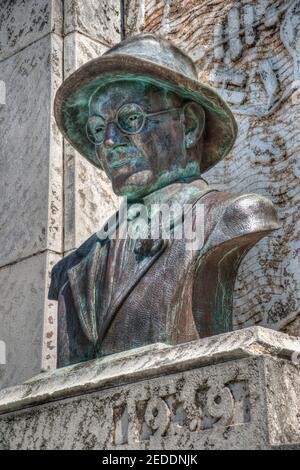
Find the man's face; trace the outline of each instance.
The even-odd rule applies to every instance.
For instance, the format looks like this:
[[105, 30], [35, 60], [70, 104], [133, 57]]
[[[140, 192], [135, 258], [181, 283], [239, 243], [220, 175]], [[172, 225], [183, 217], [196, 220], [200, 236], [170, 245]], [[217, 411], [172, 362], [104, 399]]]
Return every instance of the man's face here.
[[[138, 199], [153, 191], [174, 181], [182, 176], [182, 170], [188, 165], [185, 141], [185, 127], [182, 104], [182, 100], [179, 96], [167, 92], [154, 86], [139, 82], [119, 81], [102, 87], [91, 99], [88, 131], [99, 137], [100, 143], [96, 145], [96, 151], [105, 171], [110, 179], [116, 194], [126, 196], [132, 200]], [[142, 110], [146, 114], [169, 110], [169, 112], [143, 118]]]

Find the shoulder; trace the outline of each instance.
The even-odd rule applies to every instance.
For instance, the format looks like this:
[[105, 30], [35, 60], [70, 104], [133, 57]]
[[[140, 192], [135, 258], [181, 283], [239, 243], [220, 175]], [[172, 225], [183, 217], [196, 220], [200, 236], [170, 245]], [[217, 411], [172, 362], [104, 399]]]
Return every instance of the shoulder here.
[[207, 241], [209, 247], [220, 244], [228, 240], [245, 236], [256, 233], [261, 235], [261, 232], [270, 232], [279, 229], [281, 226], [273, 203], [265, 197], [254, 193], [242, 194], [219, 193], [218, 200], [213, 200], [213, 194], [211, 197], [211, 206], [207, 217], [210, 217], [210, 231]]
[[247, 194], [241, 194], [233, 195], [228, 199], [221, 218], [223, 226], [231, 229], [238, 234], [240, 233], [247, 232], [275, 230], [281, 227], [275, 207], [271, 201], [265, 197], [254, 193], [249, 193]]
[[94, 234], [72, 253], [65, 257], [54, 266], [51, 273], [51, 282], [49, 290], [48, 297], [51, 300], [57, 300], [61, 289], [65, 285], [68, 280], [68, 271], [82, 261], [93, 249], [97, 243], [101, 244], [105, 241], [109, 234], [108, 233], [109, 230], [113, 231], [116, 227], [118, 215], [118, 211], [110, 217], [102, 229], [98, 232]]
[[99, 240], [96, 234], [94, 234], [76, 250], [55, 264], [51, 272], [51, 282], [49, 290], [48, 297], [51, 300], [57, 300], [61, 289], [65, 284], [67, 282], [68, 278], [67, 274], [69, 269], [80, 263], [83, 258], [90, 252], [93, 247]]

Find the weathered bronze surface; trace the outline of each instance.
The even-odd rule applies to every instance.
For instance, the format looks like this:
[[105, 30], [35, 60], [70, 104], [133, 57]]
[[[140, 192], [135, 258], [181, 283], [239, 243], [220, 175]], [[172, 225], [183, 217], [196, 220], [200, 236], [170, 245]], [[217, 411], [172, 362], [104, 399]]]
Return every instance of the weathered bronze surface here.
[[[49, 297], [58, 300], [58, 367], [159, 341], [174, 344], [232, 330], [232, 294], [236, 273], [241, 259], [257, 241], [280, 226], [272, 203], [263, 197], [253, 194], [228, 194], [209, 189], [201, 174], [229, 153], [236, 137], [237, 127], [232, 113], [215, 91], [197, 81], [194, 65], [186, 55], [170, 43], [156, 36], [148, 34], [121, 43], [101, 57], [86, 64], [69, 78], [58, 91], [55, 104], [56, 119], [65, 137], [88, 159], [107, 173], [116, 194], [127, 197], [125, 218], [122, 210], [99, 232], [54, 267]], [[174, 214], [168, 235], [151, 236], [150, 229], [158, 203], [172, 209], [189, 208], [189, 212]], [[187, 236], [176, 237], [175, 233], [182, 223], [190, 219], [194, 232], [203, 231], [202, 243], [191, 249]], [[143, 207], [147, 212], [145, 230], [133, 238]], [[200, 222], [197, 214], [198, 208], [202, 208]], [[110, 236], [106, 238], [102, 234], [109, 231]]]

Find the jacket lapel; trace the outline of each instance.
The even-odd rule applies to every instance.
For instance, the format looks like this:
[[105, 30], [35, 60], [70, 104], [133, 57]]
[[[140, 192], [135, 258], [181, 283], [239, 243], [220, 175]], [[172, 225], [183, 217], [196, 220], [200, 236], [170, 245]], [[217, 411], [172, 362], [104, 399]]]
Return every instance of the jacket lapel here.
[[[98, 341], [102, 341], [117, 312], [141, 279], [161, 255], [168, 245], [168, 240], [154, 240], [147, 253], [147, 247], [144, 252], [140, 245], [140, 241], [135, 241], [128, 239], [116, 242], [115, 251], [115, 268], [116, 274], [114, 278], [115, 286], [109, 307], [104, 317], [98, 336]], [[126, 265], [126, 270], [123, 269]]]
[[98, 339], [98, 333], [101, 322], [103, 318], [103, 312], [104, 306], [102, 288], [105, 275], [109, 249], [109, 243], [105, 243], [102, 247], [100, 243], [95, 243], [88, 255], [76, 266], [68, 270], [68, 277], [76, 310], [83, 330], [88, 339], [95, 345]]
[[[169, 242], [161, 240], [153, 241], [153, 245], [148, 254], [139, 253], [139, 242], [134, 242], [128, 238], [125, 240], [115, 240], [111, 249], [109, 243], [102, 244], [96, 243], [88, 254], [79, 264], [68, 270], [68, 277], [76, 310], [83, 330], [87, 338], [94, 344], [102, 341], [116, 313], [126, 299], [143, 276], [160, 256]], [[111, 299], [106, 299], [104, 286], [105, 275], [107, 271], [107, 266], [112, 263], [114, 264], [114, 275], [112, 279], [107, 281], [114, 283], [111, 295]]]

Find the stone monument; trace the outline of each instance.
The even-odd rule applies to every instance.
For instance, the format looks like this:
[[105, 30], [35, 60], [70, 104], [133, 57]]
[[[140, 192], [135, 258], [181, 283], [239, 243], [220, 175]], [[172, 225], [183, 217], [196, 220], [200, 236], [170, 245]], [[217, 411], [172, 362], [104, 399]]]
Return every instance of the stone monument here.
[[[258, 327], [233, 332], [232, 297], [235, 278], [240, 261], [259, 240], [280, 227], [274, 207], [267, 198], [253, 193], [227, 193], [208, 186], [201, 175], [213, 168], [218, 168], [235, 141], [237, 128], [232, 112], [215, 90], [199, 82], [193, 62], [172, 44], [152, 34], [146, 34], [119, 44], [104, 55], [84, 66], [66, 80], [58, 92], [55, 104], [55, 114], [59, 127], [70, 144], [108, 176], [116, 193], [127, 198], [119, 210], [100, 231], [56, 265], [52, 273], [50, 299], [58, 299], [58, 369], [35, 377], [21, 385], [0, 391], [0, 449], [278, 449], [299, 448], [300, 436], [299, 407], [300, 339]], [[164, 36], [172, 30], [172, 2], [166, 2], [161, 23]], [[223, 25], [217, 25], [215, 31], [215, 60], [223, 60], [222, 50]], [[164, 232], [164, 217], [158, 217], [154, 207], [160, 204], [172, 210], [169, 231]], [[254, 10], [245, 5], [246, 40], [251, 42]], [[229, 47], [232, 60], [240, 60], [242, 42], [234, 35]], [[191, 222], [190, 235], [197, 235], [195, 245], [189, 237], [177, 237], [177, 230], [186, 220]], [[237, 8], [228, 12], [229, 29], [236, 28], [239, 13]], [[277, 105], [268, 85], [269, 99], [262, 112]], [[149, 6], [140, 17], [147, 29], [150, 15]], [[158, 230], [154, 238], [151, 232], [153, 219]], [[292, 51], [291, 36], [282, 34]], [[275, 13], [266, 19], [266, 25], [271, 23]], [[263, 68], [262, 77], [271, 77]]]

